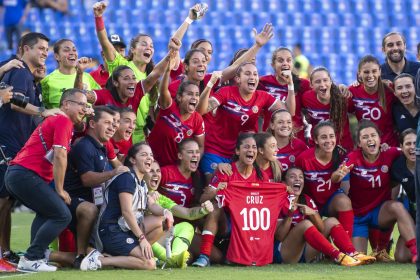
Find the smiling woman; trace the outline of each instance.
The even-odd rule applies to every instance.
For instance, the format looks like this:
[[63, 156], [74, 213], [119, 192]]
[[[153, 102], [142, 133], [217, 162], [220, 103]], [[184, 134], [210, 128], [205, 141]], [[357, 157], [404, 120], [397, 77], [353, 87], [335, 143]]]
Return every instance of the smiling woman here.
[[[58, 64], [58, 68], [41, 80], [42, 94], [42, 100], [46, 108], [58, 108], [60, 99], [64, 89], [74, 88], [76, 76], [76, 67], [78, 63], [78, 52], [74, 43], [69, 39], [61, 39], [54, 44], [54, 57]], [[101, 88], [91, 76], [83, 71], [82, 80], [83, 87], [80, 87], [80, 89], [88, 90], [99, 89]]]

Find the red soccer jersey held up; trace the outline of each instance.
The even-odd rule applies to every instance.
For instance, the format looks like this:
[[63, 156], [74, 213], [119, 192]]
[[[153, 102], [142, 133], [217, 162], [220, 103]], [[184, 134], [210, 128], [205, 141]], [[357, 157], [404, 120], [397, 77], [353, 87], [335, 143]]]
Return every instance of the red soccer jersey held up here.
[[286, 186], [280, 183], [256, 182], [230, 181], [225, 189], [219, 190], [216, 197], [219, 207], [226, 207], [231, 216], [232, 228], [230, 242], [227, 254], [227, 259], [231, 262], [251, 266], [263, 266], [272, 263], [273, 257], [274, 234], [276, 229], [277, 221], [280, 211], [287, 200]]

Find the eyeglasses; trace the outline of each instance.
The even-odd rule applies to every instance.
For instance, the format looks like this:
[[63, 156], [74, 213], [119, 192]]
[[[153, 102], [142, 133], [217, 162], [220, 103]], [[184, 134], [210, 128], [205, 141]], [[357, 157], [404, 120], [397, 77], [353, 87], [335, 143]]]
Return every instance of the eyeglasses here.
[[74, 103], [86, 109], [91, 108], [90, 104], [82, 102], [78, 102], [73, 100], [65, 100], [73, 103]]

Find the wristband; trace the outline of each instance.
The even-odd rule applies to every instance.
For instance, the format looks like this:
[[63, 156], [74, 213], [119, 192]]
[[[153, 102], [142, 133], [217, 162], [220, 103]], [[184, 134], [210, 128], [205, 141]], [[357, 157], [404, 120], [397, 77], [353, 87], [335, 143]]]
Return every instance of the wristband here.
[[194, 21], [190, 18], [188, 17], [183, 21], [189, 24], [190, 24]]
[[100, 17], [95, 17], [95, 23], [96, 29], [97, 31], [101, 31], [105, 29], [104, 21], [102, 16]]
[[208, 86], [211, 90], [213, 88], [214, 84], [215, 83], [213, 83], [210, 81], [209, 81], [206, 86], [207, 88]]
[[288, 91], [294, 91], [294, 84], [288, 84]]
[[143, 234], [141, 234], [138, 239], [139, 243], [140, 243], [145, 239], [145, 235]]

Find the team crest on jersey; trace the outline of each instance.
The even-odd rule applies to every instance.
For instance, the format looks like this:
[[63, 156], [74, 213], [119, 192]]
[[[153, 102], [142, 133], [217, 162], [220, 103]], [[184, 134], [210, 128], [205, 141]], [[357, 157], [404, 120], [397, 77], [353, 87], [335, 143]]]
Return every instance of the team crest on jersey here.
[[211, 169], [216, 170], [217, 166], [217, 163], [216, 164], [215, 162], [211, 163], [211, 167], [210, 165]]
[[127, 244], [133, 244], [134, 243], [134, 239], [132, 238], [127, 238], [126, 241]]
[[295, 161], [295, 156], [294, 155], [290, 155], [289, 157], [289, 161], [292, 163], [296, 162]]
[[191, 136], [193, 132], [190, 128], [187, 132], [187, 135], [190, 136]]
[[254, 105], [252, 108], [252, 112], [254, 113], [258, 113], [259, 109], [258, 110], [258, 106]]
[[381, 168], [381, 171], [384, 173], [388, 173], [389, 169], [387, 165], [383, 165]]

